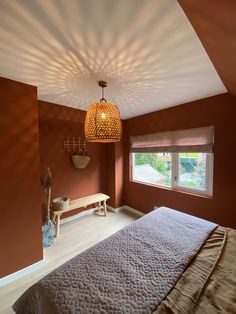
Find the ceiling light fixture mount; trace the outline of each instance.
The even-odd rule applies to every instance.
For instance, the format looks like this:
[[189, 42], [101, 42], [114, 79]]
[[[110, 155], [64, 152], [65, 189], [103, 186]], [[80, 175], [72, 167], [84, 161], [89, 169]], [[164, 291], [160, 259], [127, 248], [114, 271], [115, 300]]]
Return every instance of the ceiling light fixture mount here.
[[102, 89], [102, 97], [100, 101], [100, 102], [105, 101], [106, 103], [106, 99], [104, 97], [104, 88], [107, 87], [107, 82], [103, 81], [99, 81], [98, 84]]
[[103, 81], [99, 81], [98, 84], [102, 89], [102, 97], [100, 101], [91, 104], [88, 108], [85, 121], [85, 136], [87, 141], [90, 142], [108, 143], [115, 142], [119, 142], [121, 138], [122, 130], [122, 125], [120, 117], [120, 113], [118, 108], [115, 104], [108, 103], [104, 97], [104, 88], [107, 87], [107, 82]]

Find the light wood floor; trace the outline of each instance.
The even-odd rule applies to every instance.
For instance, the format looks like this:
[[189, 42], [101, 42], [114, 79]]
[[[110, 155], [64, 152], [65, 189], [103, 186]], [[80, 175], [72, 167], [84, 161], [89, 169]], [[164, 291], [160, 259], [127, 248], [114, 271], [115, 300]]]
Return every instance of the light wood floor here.
[[55, 242], [53, 246], [45, 249], [44, 254], [47, 262], [44, 267], [3, 287], [0, 290], [0, 313], [9, 314], [15, 312], [11, 309], [12, 305], [26, 289], [48, 273], [57, 267], [86, 249], [107, 237], [113, 233], [121, 229], [135, 220], [139, 217], [126, 211], [123, 211], [118, 213], [108, 212], [108, 217], [101, 217], [94, 214], [90, 214], [61, 225], [60, 232], [60, 237]]

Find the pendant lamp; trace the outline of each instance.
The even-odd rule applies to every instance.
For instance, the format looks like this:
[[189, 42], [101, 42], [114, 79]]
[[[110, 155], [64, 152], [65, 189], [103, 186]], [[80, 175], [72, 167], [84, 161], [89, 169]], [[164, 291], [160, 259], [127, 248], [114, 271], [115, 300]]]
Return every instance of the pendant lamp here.
[[119, 142], [121, 138], [122, 130], [122, 126], [120, 117], [120, 113], [118, 108], [115, 104], [108, 103], [104, 97], [104, 93], [103, 89], [107, 86], [107, 82], [103, 81], [97, 82], [102, 89], [102, 97], [100, 101], [91, 104], [88, 108], [85, 121], [85, 136], [87, 141], [90, 142], [108, 143], [115, 142]]

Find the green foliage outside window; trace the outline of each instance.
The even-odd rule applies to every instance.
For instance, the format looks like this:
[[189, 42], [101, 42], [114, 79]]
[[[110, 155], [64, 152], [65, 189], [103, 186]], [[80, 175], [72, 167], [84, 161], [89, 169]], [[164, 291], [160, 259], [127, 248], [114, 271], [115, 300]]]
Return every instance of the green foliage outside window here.
[[165, 177], [165, 185], [170, 186], [171, 186], [171, 164], [170, 162], [158, 159], [158, 153], [135, 153], [135, 165], [142, 165], [149, 164], [149, 165], [160, 173]]
[[[183, 186], [190, 188], [196, 188], [202, 190], [206, 189], [205, 188], [205, 172], [206, 166], [204, 161], [200, 161], [198, 160], [199, 154], [197, 153], [192, 153], [192, 154], [197, 156], [180, 157], [180, 185]], [[184, 177], [186, 178], [181, 177], [187, 174], [188, 178]]]

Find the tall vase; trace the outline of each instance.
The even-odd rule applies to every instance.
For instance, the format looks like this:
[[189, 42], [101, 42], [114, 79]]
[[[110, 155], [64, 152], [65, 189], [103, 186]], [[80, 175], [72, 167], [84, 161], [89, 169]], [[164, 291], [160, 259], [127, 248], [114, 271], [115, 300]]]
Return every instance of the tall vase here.
[[50, 211], [51, 193], [51, 187], [49, 187], [46, 194], [47, 215], [47, 217], [46, 221], [43, 225], [43, 246], [46, 247], [50, 247], [54, 242], [55, 231], [55, 227], [53, 223], [50, 218]]
[[43, 246], [46, 247], [50, 247], [54, 242], [55, 231], [55, 227], [53, 223], [50, 218], [50, 214], [47, 215], [47, 220], [43, 225]]

